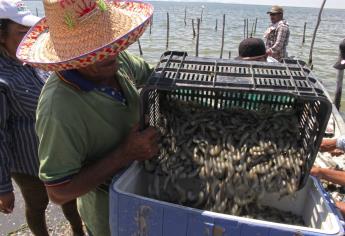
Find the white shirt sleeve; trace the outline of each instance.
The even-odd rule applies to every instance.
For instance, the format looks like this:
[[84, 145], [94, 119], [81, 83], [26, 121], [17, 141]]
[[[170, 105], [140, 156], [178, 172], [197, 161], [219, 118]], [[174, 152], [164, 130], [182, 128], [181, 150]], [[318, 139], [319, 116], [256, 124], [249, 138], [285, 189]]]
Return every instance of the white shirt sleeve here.
[[338, 139], [337, 137], [336, 147], [344, 151], [345, 151], [345, 135], [344, 135], [340, 137]]

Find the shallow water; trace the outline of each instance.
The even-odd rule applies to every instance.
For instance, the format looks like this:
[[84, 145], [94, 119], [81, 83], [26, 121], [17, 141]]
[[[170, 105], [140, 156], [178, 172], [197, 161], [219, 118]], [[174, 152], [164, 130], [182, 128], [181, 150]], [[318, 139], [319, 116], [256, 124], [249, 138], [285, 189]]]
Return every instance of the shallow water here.
[[[237, 49], [238, 45], [243, 38], [243, 27], [245, 18], [249, 18], [249, 34], [251, 33], [253, 24], [256, 17], [258, 19], [255, 37], [262, 37], [263, 33], [266, 29], [270, 22], [266, 12], [269, 7], [265, 6], [213, 3], [199, 2], [201, 3], [165, 2], [151, 2], [155, 8], [151, 35], [148, 29], [140, 39], [144, 58], [152, 64], [156, 64], [159, 60], [160, 56], [166, 49], [166, 33], [167, 17], [166, 13], [169, 12], [170, 25], [169, 50], [187, 51], [191, 55], [195, 55], [195, 44], [196, 40], [193, 38], [192, 25], [192, 19], [194, 19], [196, 27], [196, 18], [201, 17], [202, 6], [204, 6], [203, 17], [201, 24], [200, 31], [199, 56], [216, 57], [220, 57], [221, 39], [222, 31], [221, 33], [223, 14], [226, 14], [225, 39], [223, 58], [229, 57], [229, 50], [232, 58], [238, 55]], [[338, 57], [338, 49], [340, 41], [345, 37], [345, 10], [328, 9], [324, 9], [321, 23], [318, 30], [313, 52], [313, 57], [314, 71], [333, 97], [336, 84], [336, 70], [332, 67]], [[294, 56], [306, 61], [308, 61], [311, 42], [319, 11], [319, 9], [315, 8], [285, 7], [285, 18], [289, 21], [291, 34], [288, 49], [289, 56]], [[43, 15], [43, 10], [41, 1], [27, 1], [29, 6], [35, 13], [37, 7], [38, 15]], [[307, 22], [306, 36], [305, 43], [302, 45], [302, 39], [304, 22]], [[132, 53], [139, 54], [138, 45], [136, 42], [129, 49]], [[187, 11], [187, 24], [185, 27], [184, 20], [185, 8]], [[342, 98], [343, 111], [345, 109], [345, 94]], [[218, 21], [218, 31], [215, 30], [216, 18]]]

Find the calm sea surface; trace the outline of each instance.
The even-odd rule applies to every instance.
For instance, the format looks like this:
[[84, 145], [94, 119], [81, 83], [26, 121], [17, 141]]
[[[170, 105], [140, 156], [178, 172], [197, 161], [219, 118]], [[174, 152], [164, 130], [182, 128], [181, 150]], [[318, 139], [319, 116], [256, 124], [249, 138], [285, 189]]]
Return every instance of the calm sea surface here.
[[[149, 62], [153, 64], [157, 63], [161, 55], [166, 49], [166, 34], [167, 18], [166, 14], [168, 11], [170, 18], [170, 27], [169, 50], [182, 50], [186, 51], [191, 55], [195, 55], [195, 44], [196, 40], [193, 38], [192, 23], [192, 19], [200, 18], [202, 9], [203, 9], [203, 19], [201, 23], [200, 33], [199, 56], [216, 57], [220, 57], [222, 17], [226, 13], [225, 40], [223, 58], [229, 57], [229, 50], [232, 58], [238, 55], [237, 49], [238, 45], [243, 38], [243, 27], [245, 18], [249, 18], [249, 35], [256, 17], [258, 19], [256, 33], [255, 37], [262, 37], [263, 34], [270, 22], [266, 13], [269, 7], [265, 6], [232, 4], [210, 3], [203, 2], [197, 3], [171, 2], [152, 2], [155, 9], [151, 35], [147, 30], [140, 40], [143, 52], [143, 57]], [[313, 56], [314, 72], [324, 84], [333, 97], [336, 84], [336, 70], [331, 66], [337, 61], [339, 43], [345, 36], [345, 10], [325, 9], [322, 16], [322, 21], [319, 27], [314, 47]], [[309, 52], [313, 33], [317, 20], [319, 9], [313, 8], [285, 7], [285, 18], [289, 21], [291, 34], [288, 49], [289, 55], [307, 61], [309, 56]], [[30, 8], [35, 13], [37, 8], [38, 13], [41, 17], [44, 13], [41, 1], [27, 1]], [[128, 49], [133, 53], [139, 55], [138, 45], [136, 42]], [[307, 22], [306, 37], [306, 42], [302, 45], [302, 39], [304, 22]], [[345, 90], [344, 88], [342, 99], [343, 111], [345, 108]], [[187, 11], [187, 25], [184, 24], [184, 16], [185, 8]], [[218, 30], [215, 30], [216, 18], [218, 21]]]

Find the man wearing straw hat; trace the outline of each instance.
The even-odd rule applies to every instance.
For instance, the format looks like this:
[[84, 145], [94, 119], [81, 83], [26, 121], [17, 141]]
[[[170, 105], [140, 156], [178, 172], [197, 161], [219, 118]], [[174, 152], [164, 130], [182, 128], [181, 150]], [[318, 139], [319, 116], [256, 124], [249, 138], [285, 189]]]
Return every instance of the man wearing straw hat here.
[[158, 153], [157, 142], [159, 138], [157, 130], [151, 127], [141, 131], [138, 130], [139, 112], [139, 96], [136, 87], [145, 81], [151, 72], [147, 63], [123, 50], [138, 39], [151, 21], [153, 9], [150, 4], [139, 2], [125, 2], [101, 0], [43, 0], [46, 16], [31, 29], [21, 43], [17, 51], [17, 57], [24, 62], [43, 69], [55, 71], [43, 88], [38, 105], [36, 129], [39, 139], [40, 178], [44, 181], [49, 196], [54, 202], [61, 204], [77, 198], [78, 209], [90, 235], [103, 236], [110, 234], [109, 224], [108, 193], [109, 182], [113, 176], [117, 175], [135, 160], [148, 160]]
[[283, 8], [275, 5], [267, 13], [270, 17], [272, 23], [269, 27], [264, 34], [264, 38], [266, 39], [266, 44], [267, 52], [268, 56], [271, 56], [279, 61], [283, 58], [287, 58], [287, 47], [289, 39], [290, 32], [288, 23], [283, 17]]

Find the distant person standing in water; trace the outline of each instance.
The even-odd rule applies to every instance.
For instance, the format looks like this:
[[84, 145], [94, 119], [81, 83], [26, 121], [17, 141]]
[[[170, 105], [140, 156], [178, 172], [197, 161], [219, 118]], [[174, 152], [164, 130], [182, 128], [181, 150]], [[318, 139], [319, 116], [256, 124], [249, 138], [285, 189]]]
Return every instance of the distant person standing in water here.
[[272, 6], [271, 10], [266, 13], [270, 15], [270, 18], [272, 23], [269, 27], [264, 34], [264, 37], [266, 41], [267, 55], [273, 57], [279, 61], [283, 58], [287, 58], [287, 47], [290, 35], [289, 26], [287, 22], [283, 17], [283, 8], [279, 6]]

